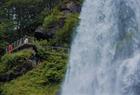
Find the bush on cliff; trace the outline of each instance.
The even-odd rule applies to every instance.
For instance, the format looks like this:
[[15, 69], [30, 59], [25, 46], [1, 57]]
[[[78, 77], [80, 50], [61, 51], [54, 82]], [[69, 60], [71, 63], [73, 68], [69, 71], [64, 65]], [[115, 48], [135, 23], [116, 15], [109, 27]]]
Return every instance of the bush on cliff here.
[[58, 85], [62, 82], [66, 68], [67, 58], [67, 56], [59, 56], [54, 54], [54, 55], [49, 56], [48, 60], [42, 63], [36, 68], [35, 68], [31, 71], [27, 73], [23, 76], [20, 77], [15, 80], [12, 80], [11, 82], [4, 84], [4, 86], [2, 88], [2, 93], [5, 95], [56, 95], [56, 94], [60, 88], [60, 85]]
[[12, 69], [14, 66], [14, 68], [25, 63], [27, 58], [28, 60], [32, 55], [32, 51], [28, 50], [24, 50], [22, 51], [10, 54], [6, 54], [1, 58], [0, 69], [0, 73], [2, 73], [7, 72], [7, 71]]

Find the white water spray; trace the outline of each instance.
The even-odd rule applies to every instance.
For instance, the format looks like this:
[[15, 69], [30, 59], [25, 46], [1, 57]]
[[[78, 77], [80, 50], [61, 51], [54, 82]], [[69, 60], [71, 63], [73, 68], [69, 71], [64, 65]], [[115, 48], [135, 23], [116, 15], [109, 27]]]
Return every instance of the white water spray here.
[[68, 68], [66, 75], [65, 80], [62, 87], [62, 91], [61, 95], [140, 95], [140, 1], [138, 0], [85, 0], [85, 2], [82, 9], [81, 16], [80, 15], [81, 21], [79, 26], [77, 29], [77, 33], [75, 38], [72, 44], [70, 58]]

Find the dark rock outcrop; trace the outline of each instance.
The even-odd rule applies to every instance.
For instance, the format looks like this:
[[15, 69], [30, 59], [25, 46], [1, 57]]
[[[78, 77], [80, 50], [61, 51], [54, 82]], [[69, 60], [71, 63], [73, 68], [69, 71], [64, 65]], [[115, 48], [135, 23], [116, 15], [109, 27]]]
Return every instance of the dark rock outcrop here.
[[80, 13], [81, 9], [81, 5], [79, 4], [74, 3], [76, 2], [70, 1], [68, 2], [64, 3], [66, 4], [61, 5], [60, 10], [61, 11], [65, 11], [75, 13]]
[[37, 29], [36, 27], [35, 34], [34, 36], [39, 40], [40, 39], [47, 39], [49, 35], [47, 36], [45, 29], [41, 26], [40, 25]]
[[64, 2], [64, 4], [61, 4], [59, 8], [60, 12], [64, 14], [63, 15], [59, 20], [60, 21], [56, 22], [49, 24], [50, 25], [46, 27], [48, 27], [47, 30], [45, 29], [41, 26], [40, 25], [37, 29], [36, 27], [35, 33], [35, 37], [38, 39], [48, 39], [46, 40], [53, 38], [54, 34], [56, 33], [58, 29], [60, 29], [64, 26], [65, 22], [65, 20], [68, 16], [69, 14], [74, 13], [80, 13], [81, 9], [81, 4], [78, 4], [73, 1], [69, 0], [71, 1]]
[[61, 90], [58, 90], [56, 93], [56, 95], [61, 95]]

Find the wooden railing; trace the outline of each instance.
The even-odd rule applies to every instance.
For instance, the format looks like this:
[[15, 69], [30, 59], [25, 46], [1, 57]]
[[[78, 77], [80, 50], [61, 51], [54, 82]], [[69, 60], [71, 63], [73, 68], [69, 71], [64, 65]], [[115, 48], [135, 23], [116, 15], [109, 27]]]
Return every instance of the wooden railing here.
[[[33, 37], [29, 37], [25, 36], [26, 37], [21, 38], [18, 40], [8, 45], [12, 46], [11, 47], [13, 51], [14, 50], [26, 44], [32, 44], [34, 42], [34, 38]], [[7, 46], [5, 50], [6, 50], [6, 54], [9, 50], [9, 46]]]
[[[46, 51], [48, 54], [52, 54], [52, 55], [68, 55], [70, 51], [70, 49], [69, 48], [65, 48], [65, 47], [54, 47], [54, 46], [46, 46], [46, 47], [44, 47]], [[58, 51], [56, 52], [56, 51]], [[57, 53], [57, 52], [59, 52]]]
[[[18, 40], [10, 44], [11, 46], [12, 44], [12, 47], [13, 51], [27, 44], [33, 45], [32, 44], [34, 43], [35, 39], [32, 37], [24, 36], [26, 37], [21, 38]], [[42, 47], [45, 48], [46, 52], [50, 54], [56, 54], [55, 51], [59, 51], [60, 53], [56, 55], [63, 55], [67, 54], [71, 51], [70, 50], [69, 48], [61, 47], [47, 46]], [[6, 54], [9, 50], [8, 49], [8, 45], [6, 48]], [[64, 53], [65, 53], [66, 54], [64, 54]]]

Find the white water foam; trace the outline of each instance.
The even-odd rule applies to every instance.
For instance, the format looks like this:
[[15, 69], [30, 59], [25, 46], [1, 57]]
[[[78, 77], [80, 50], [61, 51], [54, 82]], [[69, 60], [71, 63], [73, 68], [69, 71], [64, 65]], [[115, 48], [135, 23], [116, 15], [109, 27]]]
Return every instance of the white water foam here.
[[77, 33], [71, 47], [71, 52], [67, 71], [64, 82], [62, 86], [62, 90], [61, 95], [140, 95], [140, 55], [139, 51], [140, 47], [140, 30], [139, 32], [140, 24], [140, 0], [85, 0], [80, 17], [81, 19], [79, 27], [77, 29]]

